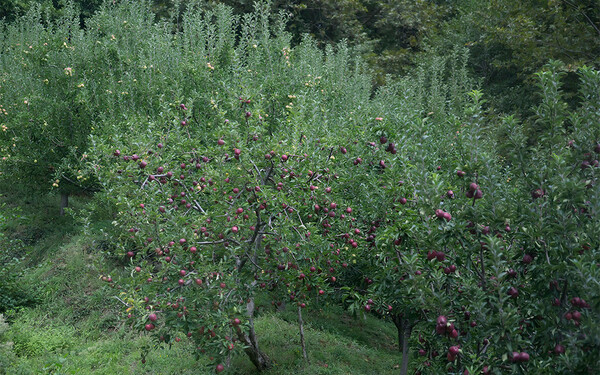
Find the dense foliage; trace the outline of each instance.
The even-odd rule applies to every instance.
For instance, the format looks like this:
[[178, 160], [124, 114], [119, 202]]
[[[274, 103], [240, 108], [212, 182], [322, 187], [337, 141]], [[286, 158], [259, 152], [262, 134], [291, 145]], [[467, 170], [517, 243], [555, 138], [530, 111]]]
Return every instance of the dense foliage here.
[[[235, 373], [235, 356], [244, 353], [259, 371], [270, 369], [277, 361], [261, 348], [255, 318], [272, 304], [280, 314], [291, 308], [296, 315], [300, 339], [298, 356], [309, 362], [304, 334], [305, 312], [335, 305], [356, 315], [371, 314], [396, 326], [401, 360], [400, 373], [540, 374], [597, 373], [600, 369], [595, 353], [600, 349], [600, 293], [599, 234], [600, 71], [552, 60], [532, 76], [529, 116], [497, 115], [471, 73], [469, 63], [482, 57], [438, 33], [439, 49], [425, 55], [409, 74], [372, 89], [373, 76], [358, 49], [344, 42], [322, 48], [309, 34], [297, 39], [288, 29], [288, 15], [272, 12], [271, 3], [261, 2], [239, 16], [227, 5], [194, 5], [157, 24], [150, 3], [125, 1], [105, 4], [81, 26], [77, 11], [67, 5], [56, 20], [48, 19], [35, 7], [17, 21], [2, 25], [0, 173], [4, 181], [60, 192], [95, 192], [92, 201], [77, 216], [89, 236], [102, 236], [102, 251], [118, 265], [100, 276], [111, 296], [122, 305], [121, 322], [151, 337], [155, 345], [182, 345], [209, 363], [210, 371]], [[24, 305], [17, 282], [7, 279], [0, 287], [10, 298], [1, 302], [0, 312]], [[470, 20], [463, 14], [449, 21], [452, 27], [466, 22], [475, 29], [491, 26], [493, 21]], [[542, 56], [522, 67], [521, 58], [532, 56], [522, 50], [514, 65], [526, 71], [541, 64]], [[407, 14], [375, 2], [392, 20]], [[380, 21], [377, 27], [386, 30], [401, 21]], [[514, 68], [493, 60], [490, 65], [505, 72]], [[8, 274], [19, 268], [19, 257], [5, 267]], [[501, 3], [495, 14], [499, 20], [511, 2]], [[440, 10], [430, 17], [451, 17]]]
[[[470, 0], [452, 1], [433, 0], [427, 1], [398, 0], [394, 1], [368, 0], [272, 0], [269, 4], [272, 13], [283, 12], [289, 17], [286, 28], [292, 33], [294, 43], [299, 42], [304, 34], [310, 34], [321, 45], [347, 40], [353, 45], [360, 46], [360, 52], [373, 70], [375, 83], [383, 84], [390, 78], [386, 75], [399, 76], [405, 74], [423, 58], [423, 54], [434, 53], [443, 56], [457, 45], [466, 46], [470, 52], [469, 71], [484, 80], [489, 98], [487, 105], [508, 113], [516, 111], [529, 115], [531, 102], [535, 100], [534, 75], [549, 59], [562, 60], [570, 74], [566, 90], [568, 101], [576, 100], [575, 70], [585, 65], [598, 68], [600, 63], [600, 8], [594, 0], [528, 1], [503, 0], [499, 1]], [[254, 0], [151, 0], [150, 9], [157, 19], [177, 21], [187, 7], [197, 6], [213, 10], [220, 4], [229, 5], [237, 16], [253, 11]], [[11, 0], [0, 5], [0, 18], [14, 19], [19, 14], [39, 4], [51, 18], [60, 17], [67, 10], [62, 2], [42, 0]], [[102, 1], [76, 1], [81, 25], [87, 25], [87, 20], [102, 7]]]

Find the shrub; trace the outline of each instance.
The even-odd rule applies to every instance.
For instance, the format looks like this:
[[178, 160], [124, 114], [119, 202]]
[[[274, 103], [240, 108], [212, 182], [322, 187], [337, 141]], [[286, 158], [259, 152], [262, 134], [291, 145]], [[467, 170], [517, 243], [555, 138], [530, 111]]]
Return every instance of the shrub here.
[[8, 331], [9, 327], [5, 320], [4, 316], [0, 313], [0, 374], [7, 374], [6, 370], [14, 358], [14, 354], [12, 352], [12, 342], [8, 342], [6, 339], [6, 332]]

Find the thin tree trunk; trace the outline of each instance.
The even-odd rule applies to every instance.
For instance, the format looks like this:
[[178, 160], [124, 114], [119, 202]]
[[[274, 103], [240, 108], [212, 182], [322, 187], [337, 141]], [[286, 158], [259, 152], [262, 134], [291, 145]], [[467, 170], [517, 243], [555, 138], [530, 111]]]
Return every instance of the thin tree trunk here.
[[60, 211], [60, 216], [64, 216], [65, 212], [65, 208], [69, 207], [68, 206], [68, 204], [69, 194], [67, 193], [62, 192], [61, 194]]
[[305, 359], [308, 364], [310, 364], [310, 361], [307, 354], [305, 340], [303, 326], [302, 313], [302, 309], [300, 305], [298, 305], [298, 315], [299, 327], [301, 343], [302, 350], [304, 359]]
[[399, 350], [402, 352], [402, 362], [400, 375], [408, 375], [408, 369], [409, 341], [412, 330], [412, 327], [408, 319], [404, 319], [399, 315], [392, 315], [392, 320], [397, 329]]
[[248, 333], [242, 331], [239, 326], [236, 329], [237, 336], [246, 348], [244, 349], [250, 360], [254, 364], [258, 371], [263, 371], [269, 369], [272, 365], [270, 358], [260, 350], [254, 328], [254, 324], [253, 315], [255, 306], [252, 298], [247, 305], [247, 311], [250, 329]]
[[409, 351], [408, 353], [409, 347], [409, 340], [411, 333], [412, 329], [413, 328], [409, 326], [408, 321], [404, 320], [404, 325], [402, 345], [402, 358], [401, 375], [407, 375], [408, 373]]
[[[243, 332], [239, 326], [236, 327], [236, 334], [238, 338], [245, 347], [244, 351], [259, 372], [266, 370], [272, 367], [272, 362], [268, 356], [260, 350], [254, 327], [254, 316], [255, 306], [253, 297], [250, 297], [246, 305], [247, 314], [249, 323], [249, 333]], [[238, 258], [236, 265], [239, 273], [246, 263], [246, 260], [250, 259], [253, 264], [256, 265], [257, 255], [257, 250], [261, 247], [262, 237], [259, 233], [260, 228], [263, 226], [258, 208], [256, 211], [257, 221], [256, 226], [250, 247], [254, 248], [253, 254], [244, 259]], [[240, 284], [239, 279], [236, 283]], [[252, 285], [256, 284], [255, 280]]]

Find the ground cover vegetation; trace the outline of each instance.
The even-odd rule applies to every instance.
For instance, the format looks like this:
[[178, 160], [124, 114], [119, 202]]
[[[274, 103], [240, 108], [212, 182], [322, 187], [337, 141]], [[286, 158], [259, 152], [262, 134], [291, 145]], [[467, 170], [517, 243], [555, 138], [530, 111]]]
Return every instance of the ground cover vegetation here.
[[[405, 374], [594, 374], [600, 371], [600, 291], [598, 159], [600, 152], [600, 71], [594, 68], [597, 51], [593, 32], [597, 17], [591, 4], [542, 4], [540, 8], [508, 1], [491, 3], [484, 19], [476, 1], [452, 7], [444, 2], [287, 2], [287, 8], [276, 2], [179, 2], [174, 4], [122, 0], [79, 8], [76, 3], [53, 4], [17, 1], [4, 11], [8, 18], [0, 26], [0, 183], [2, 194], [0, 218], [0, 374], [58, 373]], [[539, 24], [570, 27], [574, 20], [586, 26], [560, 43], [550, 43]], [[411, 49], [398, 53], [404, 42], [396, 26], [402, 24]], [[527, 32], [540, 33], [537, 45], [528, 44]], [[515, 21], [522, 29], [504, 29], [506, 20]], [[565, 57], [565, 44], [577, 50]]]

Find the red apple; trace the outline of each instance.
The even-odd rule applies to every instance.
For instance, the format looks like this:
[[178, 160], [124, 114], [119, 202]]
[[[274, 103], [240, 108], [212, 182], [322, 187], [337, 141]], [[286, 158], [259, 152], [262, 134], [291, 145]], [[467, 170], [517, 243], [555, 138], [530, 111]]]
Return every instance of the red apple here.
[[541, 188], [539, 188], [535, 190], [531, 193], [531, 195], [534, 200], [539, 198], [543, 197], [545, 193], [544, 192]]
[[452, 329], [450, 333], [450, 337], [454, 339], [458, 338], [458, 331], [456, 329]]

